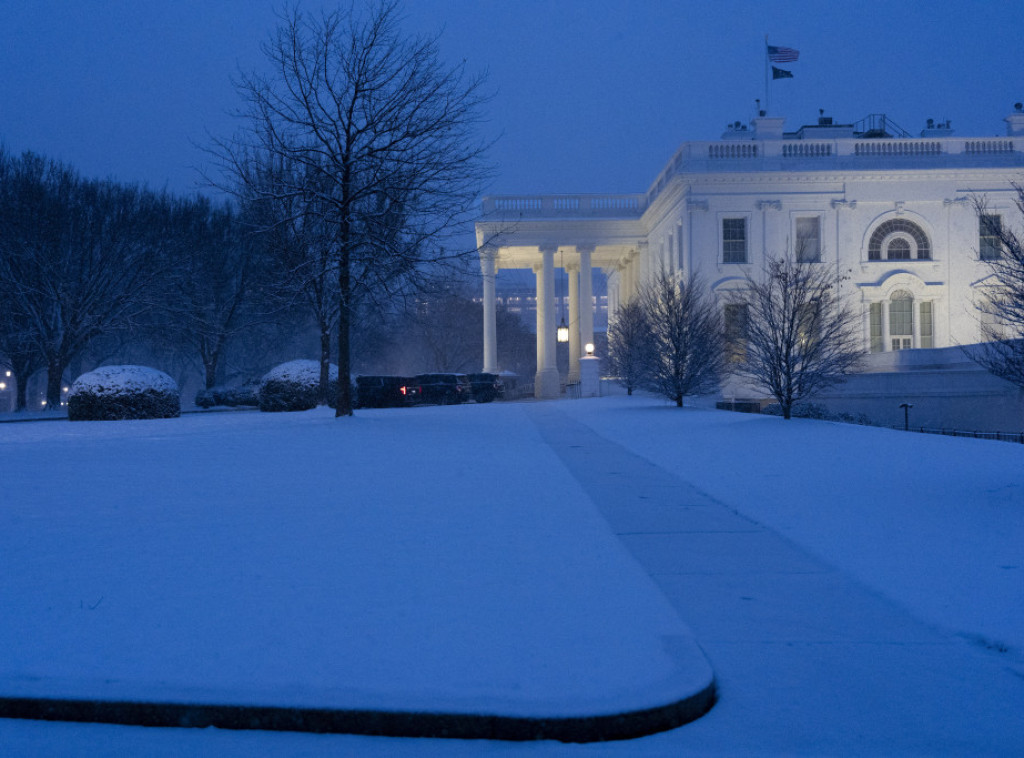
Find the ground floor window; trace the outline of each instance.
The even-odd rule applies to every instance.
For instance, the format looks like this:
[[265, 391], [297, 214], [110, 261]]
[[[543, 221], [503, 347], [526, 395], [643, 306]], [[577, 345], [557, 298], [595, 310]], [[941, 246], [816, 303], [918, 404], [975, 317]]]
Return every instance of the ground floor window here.
[[726, 354], [730, 362], [741, 362], [746, 356], [746, 345], [748, 306], [742, 303], [732, 303], [724, 305], [723, 316]]
[[913, 299], [908, 293], [895, 293], [889, 303], [889, 327], [890, 349], [894, 351], [913, 348]]
[[930, 348], [934, 347], [933, 329], [933, 317], [932, 302], [928, 301], [923, 301], [919, 304], [920, 316], [920, 348]]
[[897, 291], [892, 294], [887, 302], [875, 302], [869, 304], [869, 339], [871, 352], [895, 351], [917, 348], [934, 348], [934, 318], [933, 303], [929, 301], [916, 301], [910, 293], [905, 291]]

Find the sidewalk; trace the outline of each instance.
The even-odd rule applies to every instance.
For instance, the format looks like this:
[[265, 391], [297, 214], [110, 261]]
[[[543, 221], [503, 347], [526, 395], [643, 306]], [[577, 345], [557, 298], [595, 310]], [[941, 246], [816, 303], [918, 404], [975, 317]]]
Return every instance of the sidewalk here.
[[690, 626], [715, 668], [720, 700], [707, 716], [671, 733], [635, 741], [620, 755], [648, 755], [638, 747], [681, 755], [1013, 755], [1024, 745], [1024, 681], [961, 639], [934, 629], [776, 534], [735, 513], [664, 470], [600, 436], [550, 403], [532, 410], [546, 440]]

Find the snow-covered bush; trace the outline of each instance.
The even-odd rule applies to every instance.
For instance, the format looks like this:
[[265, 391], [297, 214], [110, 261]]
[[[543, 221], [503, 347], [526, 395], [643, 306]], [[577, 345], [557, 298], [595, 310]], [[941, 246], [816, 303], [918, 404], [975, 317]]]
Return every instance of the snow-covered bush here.
[[215, 406], [226, 406], [230, 407], [245, 406], [257, 406], [260, 380], [253, 380], [234, 387], [218, 386], [208, 389], [198, 390], [194, 402], [197, 407], [208, 408]]
[[105, 366], [79, 376], [72, 385], [67, 399], [69, 420], [111, 420], [134, 419], [171, 418], [180, 416], [180, 399], [178, 387], [172, 378], [159, 370], [141, 366]]
[[[863, 425], [869, 425], [871, 421], [863, 414], [852, 414], [844, 412], [833, 412], [820, 405], [808, 402], [794, 404], [791, 415], [796, 418], [805, 418]], [[764, 407], [761, 412], [766, 415], [783, 416], [782, 409], [777, 402]]]
[[[260, 410], [268, 412], [309, 410], [316, 407], [320, 372], [320, 365], [317, 361], [300, 359], [279, 365], [264, 375], [260, 383], [258, 394]], [[337, 394], [338, 368], [332, 363], [329, 369], [328, 403], [332, 405]]]

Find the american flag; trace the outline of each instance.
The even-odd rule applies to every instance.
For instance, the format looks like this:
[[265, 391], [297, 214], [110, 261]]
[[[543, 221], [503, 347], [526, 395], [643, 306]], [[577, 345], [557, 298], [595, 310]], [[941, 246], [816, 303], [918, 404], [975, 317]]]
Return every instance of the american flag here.
[[788, 47], [773, 46], [769, 45], [767, 48], [768, 57], [771, 62], [778, 63], [787, 63], [797, 61], [799, 56], [799, 51]]

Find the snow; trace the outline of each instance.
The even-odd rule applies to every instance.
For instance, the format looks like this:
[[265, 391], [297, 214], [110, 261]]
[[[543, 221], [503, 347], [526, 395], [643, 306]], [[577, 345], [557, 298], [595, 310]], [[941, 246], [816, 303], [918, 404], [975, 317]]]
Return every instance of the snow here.
[[141, 728], [0, 720], [0, 743], [10, 755], [166, 755], [555, 756], [804, 755], [1010, 755], [1022, 744], [1024, 696], [1024, 446], [836, 424], [673, 407], [643, 396], [557, 402], [372, 410], [338, 421], [325, 409], [295, 414], [211, 414], [156, 421], [0, 424], [0, 607], [17, 611], [0, 616], [0, 690], [27, 693], [135, 692], [295, 703], [409, 705], [530, 713], [595, 711], [661, 698], [708, 675], [703, 656], [692, 656], [692, 638], [705, 650], [721, 686], [721, 700], [706, 717], [671, 732], [616, 744], [577, 746]]
[[148, 367], [132, 365], [118, 365], [101, 367], [81, 375], [74, 381], [69, 392], [69, 398], [83, 391], [98, 396], [117, 395], [129, 393], [138, 393], [148, 389], [171, 393], [178, 393], [178, 387], [172, 378], [164, 372]]
[[[317, 361], [306, 359], [298, 359], [278, 365], [266, 373], [262, 378], [261, 382], [278, 381], [289, 382], [309, 386], [316, 386], [319, 381], [320, 371], [320, 365]], [[329, 367], [329, 379], [335, 381], [338, 377], [338, 367], [332, 363]]]
[[690, 631], [591, 508], [578, 486], [544, 450], [531, 423], [513, 407], [501, 407], [482, 428], [481, 405], [459, 410], [435, 408], [396, 418], [370, 412], [340, 423], [329, 409], [281, 416], [255, 413], [114, 424], [16, 424], [0, 428], [6, 501], [0, 520], [0, 553], [4, 560], [3, 607], [19, 610], [0, 621], [0, 643], [6, 654], [0, 673], [0, 694], [486, 713], [552, 716], [590, 715], [661, 706], [707, 687], [712, 671], [695, 645], [681, 655], [664, 641], [690, 638]]
[[907, 433], [873, 427], [796, 419], [788, 421], [764, 416], [689, 410], [681, 417], [665, 413], [665, 406], [653, 401], [646, 409], [629, 406], [593, 414], [582, 404], [565, 404], [567, 413], [748, 516], [775, 529], [926, 618], [949, 629], [1010, 650], [1024, 666], [1024, 445]]

